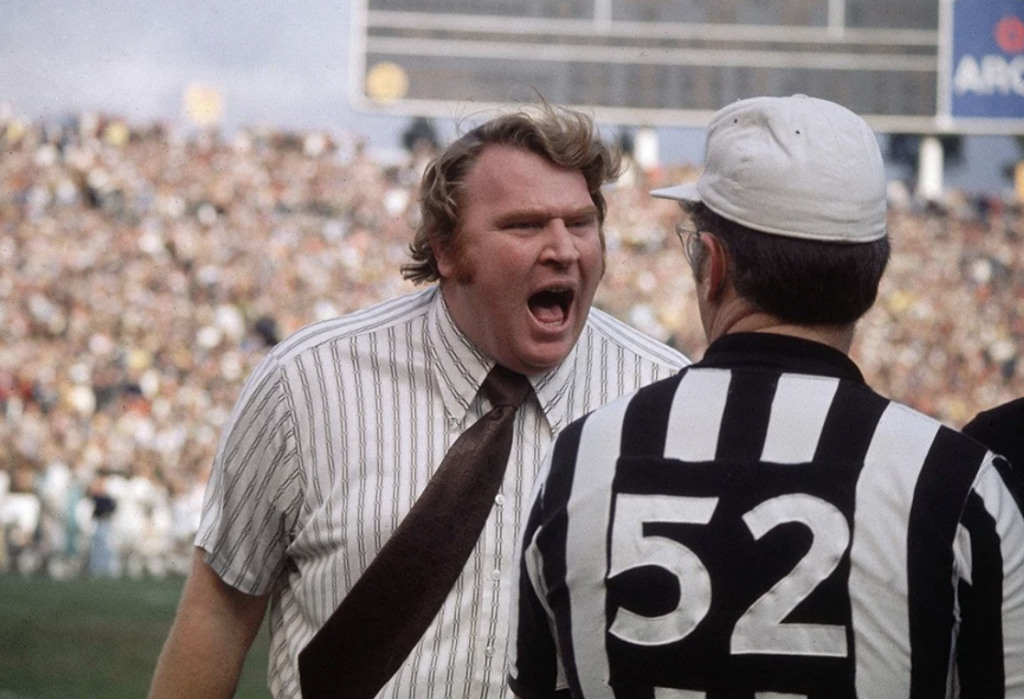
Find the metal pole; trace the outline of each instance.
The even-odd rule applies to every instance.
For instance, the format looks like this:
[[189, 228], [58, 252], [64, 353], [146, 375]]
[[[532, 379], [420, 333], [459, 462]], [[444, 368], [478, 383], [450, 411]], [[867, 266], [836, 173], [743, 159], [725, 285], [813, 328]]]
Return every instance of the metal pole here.
[[594, 18], [595, 28], [599, 31], [606, 31], [611, 28], [613, 15], [613, 0], [595, 0], [594, 9]]
[[835, 37], [842, 37], [845, 32], [846, 17], [845, 15], [846, 5], [845, 0], [829, 0], [828, 9], [828, 35]]
[[944, 153], [942, 144], [938, 136], [928, 135], [921, 138], [919, 150], [919, 155], [917, 185], [915, 195], [920, 201], [927, 202], [939, 201], [942, 197], [944, 185], [943, 181], [944, 171]]
[[939, 129], [945, 131], [949, 130], [952, 126], [951, 106], [952, 102], [952, 86], [951, 82], [953, 53], [952, 49], [953, 37], [953, 0], [939, 0], [939, 22], [937, 64], [937, 84], [936, 88], [937, 100], [937, 108], [936, 123]]

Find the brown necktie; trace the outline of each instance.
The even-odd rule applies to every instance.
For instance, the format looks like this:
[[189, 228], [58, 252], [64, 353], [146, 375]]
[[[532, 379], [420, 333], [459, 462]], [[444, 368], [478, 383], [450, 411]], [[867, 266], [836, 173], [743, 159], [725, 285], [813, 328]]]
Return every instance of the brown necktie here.
[[427, 629], [458, 578], [481, 533], [503, 479], [512, 443], [515, 412], [529, 394], [530, 384], [525, 377], [497, 364], [487, 377], [481, 389], [494, 407], [457, 438], [408, 514], [322, 628], [299, 655], [299, 672], [303, 699], [372, 699], [395, 673]]

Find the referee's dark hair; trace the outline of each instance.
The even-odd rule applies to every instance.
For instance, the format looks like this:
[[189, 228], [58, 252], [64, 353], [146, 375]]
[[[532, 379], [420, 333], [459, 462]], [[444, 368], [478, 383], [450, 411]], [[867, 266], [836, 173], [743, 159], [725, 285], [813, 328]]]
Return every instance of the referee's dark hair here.
[[[724, 218], [699, 202], [685, 206], [696, 229], [712, 234], [723, 244], [728, 256], [728, 277], [739, 295], [756, 308], [789, 323], [812, 326], [841, 325], [855, 322], [869, 310], [877, 297], [878, 287], [890, 256], [888, 235], [872, 242], [850, 244], [794, 238], [760, 232]], [[699, 276], [702, 259], [694, 260], [694, 273]]]

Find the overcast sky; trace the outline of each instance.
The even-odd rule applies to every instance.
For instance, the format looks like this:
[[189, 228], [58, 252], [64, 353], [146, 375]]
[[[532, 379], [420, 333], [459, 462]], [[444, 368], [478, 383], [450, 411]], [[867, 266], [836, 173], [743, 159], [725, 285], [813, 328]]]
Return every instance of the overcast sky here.
[[0, 23], [0, 101], [9, 100], [17, 111], [35, 117], [84, 110], [114, 111], [133, 121], [182, 117], [182, 94], [188, 84], [199, 83], [219, 89], [225, 100], [224, 124], [229, 127], [266, 123], [297, 128], [346, 126], [358, 131], [377, 130], [379, 119], [355, 114], [347, 107], [346, 96], [350, 22], [348, 2], [341, 0], [298, 0], [291, 2], [232, 0], [174, 0], [170, 2], [141, 0], [3, 0], [5, 12]]
[[[70, 112], [99, 111], [120, 115], [133, 122], [184, 119], [183, 96], [186, 86], [196, 83], [216, 88], [224, 98], [223, 124], [230, 129], [244, 125], [269, 125], [290, 128], [345, 128], [364, 136], [376, 147], [394, 147], [406, 120], [359, 114], [350, 109], [347, 99], [350, 34], [349, 0], [212, 0], [3, 0], [0, 18], [0, 104], [9, 103], [16, 113], [32, 118], [57, 118]], [[966, 144], [967, 166], [947, 169], [946, 184], [971, 191], [992, 193], [1010, 186], [999, 174], [1003, 165], [1015, 155], [1015, 147], [1005, 138], [969, 138]], [[662, 158], [665, 162], [695, 162], [701, 159], [703, 136], [694, 130], [661, 130]], [[441, 122], [442, 136], [450, 133], [452, 126]]]

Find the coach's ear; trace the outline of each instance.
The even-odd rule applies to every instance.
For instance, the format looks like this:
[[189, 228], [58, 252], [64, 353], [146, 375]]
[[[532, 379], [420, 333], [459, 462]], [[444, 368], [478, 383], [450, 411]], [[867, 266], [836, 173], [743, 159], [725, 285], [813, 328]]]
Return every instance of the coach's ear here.
[[431, 244], [431, 249], [436, 262], [437, 270], [441, 279], [452, 279], [456, 277], [457, 267], [457, 256], [456, 245], [452, 240], [444, 241], [434, 240]]

